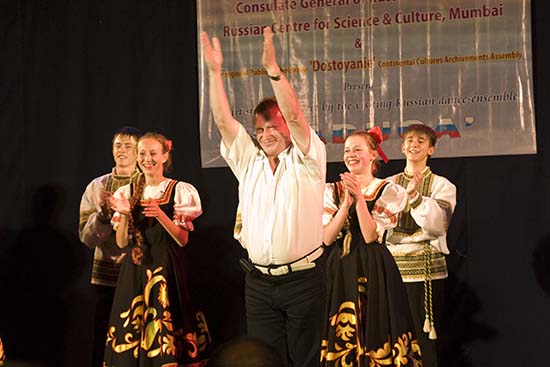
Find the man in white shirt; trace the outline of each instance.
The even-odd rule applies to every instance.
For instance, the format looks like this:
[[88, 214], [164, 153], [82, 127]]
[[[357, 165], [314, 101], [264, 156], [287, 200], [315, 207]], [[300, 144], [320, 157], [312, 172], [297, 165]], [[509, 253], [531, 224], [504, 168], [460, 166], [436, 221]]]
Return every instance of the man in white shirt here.
[[322, 244], [322, 223], [323, 197], [326, 172], [326, 153], [324, 145], [306, 119], [300, 106], [295, 92], [281, 70], [276, 60], [271, 28], [265, 28], [262, 60], [276, 97], [265, 99], [254, 109], [254, 123], [257, 145], [238, 121], [233, 118], [225, 90], [221, 72], [223, 58], [219, 40], [214, 37], [211, 42], [206, 32], [200, 36], [209, 73], [209, 97], [213, 115], [222, 137], [221, 152], [239, 182], [239, 212], [242, 224], [238, 238], [250, 256], [245, 262], [249, 270], [246, 276], [246, 307], [248, 334], [263, 340], [277, 348], [289, 367], [319, 366], [321, 334], [325, 297], [324, 260]]

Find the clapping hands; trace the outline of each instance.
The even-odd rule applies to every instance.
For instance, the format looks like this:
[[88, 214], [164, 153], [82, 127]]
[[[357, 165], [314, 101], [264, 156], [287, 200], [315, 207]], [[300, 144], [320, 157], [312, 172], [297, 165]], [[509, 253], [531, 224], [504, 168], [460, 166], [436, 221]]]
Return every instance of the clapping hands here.
[[124, 193], [121, 193], [120, 199], [112, 195], [109, 197], [109, 201], [111, 209], [123, 215], [129, 216], [130, 212], [130, 203], [128, 199]]
[[345, 192], [344, 200], [349, 207], [352, 203], [357, 201], [362, 196], [361, 185], [357, 177], [349, 172], [346, 172], [339, 175], [343, 183], [344, 188]]
[[422, 180], [422, 174], [419, 172], [413, 172], [413, 175], [411, 179], [406, 188], [406, 191], [410, 198], [413, 198], [417, 193], [417, 188], [418, 186]]

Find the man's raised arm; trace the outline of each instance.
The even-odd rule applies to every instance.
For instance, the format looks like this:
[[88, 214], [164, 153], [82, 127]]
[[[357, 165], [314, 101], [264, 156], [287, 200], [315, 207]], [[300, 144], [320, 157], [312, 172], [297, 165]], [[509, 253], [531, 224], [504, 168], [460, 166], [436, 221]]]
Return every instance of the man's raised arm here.
[[207, 32], [201, 32], [201, 43], [204, 55], [205, 62], [208, 68], [209, 82], [209, 100], [214, 120], [219, 130], [226, 148], [230, 148], [238, 133], [240, 123], [233, 118], [224, 85], [221, 70], [222, 70], [223, 56], [219, 39], [217, 37], [213, 37], [211, 42]]
[[303, 154], [308, 154], [310, 146], [310, 129], [309, 124], [304, 115], [295, 92], [288, 80], [281, 71], [276, 59], [275, 50], [273, 42], [273, 33], [270, 27], [264, 27], [264, 43], [262, 61], [263, 65], [266, 70], [271, 82], [277, 102], [289, 128], [291, 136], [293, 137]]

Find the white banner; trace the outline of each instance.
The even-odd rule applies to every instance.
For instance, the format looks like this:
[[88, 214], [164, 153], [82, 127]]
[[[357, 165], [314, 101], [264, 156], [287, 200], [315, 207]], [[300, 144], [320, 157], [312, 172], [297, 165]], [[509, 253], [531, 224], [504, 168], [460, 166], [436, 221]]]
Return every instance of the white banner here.
[[[275, 33], [275, 43], [279, 64], [296, 90], [302, 106], [312, 126], [326, 142], [329, 161], [341, 161], [343, 152], [342, 139], [350, 131], [379, 125], [387, 140], [382, 144], [389, 158], [402, 158], [400, 134], [410, 123], [424, 123], [434, 128], [439, 136], [435, 157], [480, 156], [536, 153], [536, 141], [531, 53], [531, 17], [530, 0], [479, 1], [469, 0], [424, 1], [408, 0], [197, 0], [198, 32], [204, 31], [220, 39], [224, 56], [224, 74], [226, 88], [234, 116], [252, 133], [252, 110], [262, 98], [273, 94], [261, 63], [263, 41], [262, 28], [269, 25]], [[220, 136], [213, 121], [208, 101], [208, 79], [206, 66], [199, 46], [199, 75], [201, 158], [203, 167], [225, 166], [219, 153]]]

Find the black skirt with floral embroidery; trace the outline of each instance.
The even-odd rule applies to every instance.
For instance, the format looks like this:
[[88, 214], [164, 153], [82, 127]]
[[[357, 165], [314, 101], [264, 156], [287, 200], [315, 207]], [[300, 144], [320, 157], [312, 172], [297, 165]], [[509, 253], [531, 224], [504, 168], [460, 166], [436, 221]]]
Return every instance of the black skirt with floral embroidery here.
[[[131, 256], [127, 255], [121, 268], [111, 314], [104, 358], [104, 367], [202, 366], [206, 364], [205, 353], [211, 343], [204, 315], [193, 308], [189, 295], [185, 250], [178, 245], [155, 218], [145, 218], [141, 213], [143, 208], [137, 205], [133, 213], [135, 226], [141, 231], [144, 239], [142, 265], [135, 265]], [[173, 193], [171, 199], [160, 207], [171, 218], [173, 207]]]
[[[376, 243], [365, 243], [361, 234], [356, 213], [350, 208], [349, 227], [351, 238], [349, 254], [342, 256], [342, 243], [335, 243], [327, 261], [327, 280], [328, 300], [321, 356], [322, 366], [413, 366], [422, 367], [419, 346], [415, 335], [406, 292], [400, 273], [392, 256], [384, 244]], [[366, 203], [371, 211], [375, 200]]]

